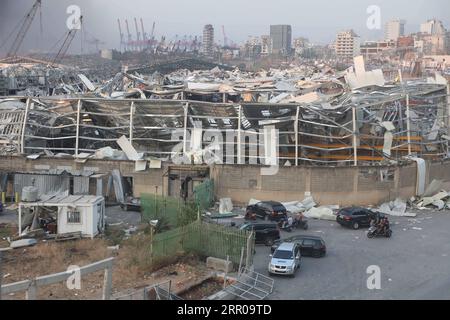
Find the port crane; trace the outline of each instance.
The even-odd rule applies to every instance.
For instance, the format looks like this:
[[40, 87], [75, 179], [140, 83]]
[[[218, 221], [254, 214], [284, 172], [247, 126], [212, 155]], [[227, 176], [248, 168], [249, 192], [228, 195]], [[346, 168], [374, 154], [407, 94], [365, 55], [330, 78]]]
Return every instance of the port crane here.
[[[74, 28], [69, 30], [65, 38], [63, 43], [58, 52], [54, 58], [51, 64], [52, 66], [56, 64], [59, 64], [66, 54], [76, 34], [78, 29]], [[82, 22], [83, 16], [81, 16], [79, 21], [81, 26]]]
[[19, 49], [32, 23], [37, 12], [37, 11], [41, 9], [41, 0], [36, 0], [29, 12], [26, 15], [17, 35], [13, 42], [13, 43], [10, 49], [7, 54], [7, 57], [11, 57], [16, 56]]

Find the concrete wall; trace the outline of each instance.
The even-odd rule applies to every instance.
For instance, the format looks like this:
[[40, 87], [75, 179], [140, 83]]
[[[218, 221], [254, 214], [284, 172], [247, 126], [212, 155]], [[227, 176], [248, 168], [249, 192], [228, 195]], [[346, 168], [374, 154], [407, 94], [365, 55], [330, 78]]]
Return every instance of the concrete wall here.
[[[224, 165], [214, 166], [211, 170], [211, 175], [215, 182], [215, 190], [217, 197], [231, 197], [234, 203], [246, 204], [251, 197], [260, 200], [294, 201], [303, 199], [306, 191], [310, 193], [319, 204], [360, 205], [378, 204], [386, 201], [393, 200], [397, 197], [407, 199], [415, 195], [417, 175], [416, 165], [413, 163], [405, 166], [347, 167], [332, 168], [328, 167], [281, 167], [276, 175], [270, 176], [260, 176], [260, 167], [247, 165], [237, 166]], [[444, 181], [443, 188], [450, 191], [450, 161], [445, 162], [427, 162], [426, 185], [435, 179]]]
[[[316, 167], [280, 167], [277, 174], [272, 176], [260, 176], [260, 167], [254, 166], [223, 166], [212, 167], [211, 174], [215, 182], [216, 194], [221, 197], [230, 197], [237, 203], [247, 203], [249, 199], [287, 201], [302, 200], [307, 192], [311, 193], [316, 201], [325, 204], [336, 204], [343, 205], [376, 203], [390, 199], [394, 199], [400, 193], [398, 183], [401, 167], [356, 167], [342, 167], [338, 168]], [[381, 171], [390, 173], [389, 178], [381, 178]], [[411, 190], [415, 190], [415, 179], [411, 183]], [[403, 193], [408, 193], [408, 189]]]
[[[357, 205], [377, 204], [384, 201], [393, 200], [397, 197], [405, 199], [415, 195], [416, 183], [416, 165], [413, 163], [405, 166], [343, 167], [336, 168], [324, 167], [280, 167], [278, 174], [271, 176], [261, 176], [260, 172], [261, 166], [243, 165], [215, 165], [210, 168], [210, 174], [215, 183], [216, 198], [231, 197], [234, 203], [246, 204], [251, 197], [260, 200], [274, 200], [285, 201], [302, 200], [306, 192], [310, 192], [317, 201], [322, 204]], [[133, 177], [134, 191], [134, 196], [139, 197], [141, 193], [150, 193], [167, 194], [169, 185], [166, 173], [169, 167], [167, 163], [160, 169], [147, 169], [147, 171], [138, 173], [134, 172], [134, 161], [126, 161], [89, 160], [84, 164], [77, 163], [72, 159], [41, 158], [33, 160], [18, 156], [0, 156], [0, 172], [39, 172], [51, 169], [71, 168], [73, 170], [90, 170], [100, 173], [108, 173], [114, 169], [119, 169], [123, 176]], [[430, 183], [433, 179], [444, 180], [444, 189], [450, 190], [450, 161], [444, 162], [428, 162], [426, 182]], [[104, 190], [107, 190], [105, 181]]]

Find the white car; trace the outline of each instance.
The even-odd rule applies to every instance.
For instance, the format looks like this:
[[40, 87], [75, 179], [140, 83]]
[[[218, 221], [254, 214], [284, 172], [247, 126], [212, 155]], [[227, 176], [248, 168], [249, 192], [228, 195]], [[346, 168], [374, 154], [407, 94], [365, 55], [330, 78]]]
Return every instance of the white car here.
[[296, 271], [300, 268], [301, 259], [300, 246], [298, 243], [292, 242], [284, 242], [278, 247], [272, 255], [270, 255], [271, 259], [268, 266], [268, 271], [269, 275], [273, 274], [277, 274], [295, 276]]

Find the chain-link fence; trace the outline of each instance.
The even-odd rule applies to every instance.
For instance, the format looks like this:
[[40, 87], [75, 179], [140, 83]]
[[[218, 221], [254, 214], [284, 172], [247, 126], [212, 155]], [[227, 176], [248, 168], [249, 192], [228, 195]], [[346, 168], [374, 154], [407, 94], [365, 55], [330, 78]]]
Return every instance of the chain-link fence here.
[[144, 222], [148, 222], [152, 220], [161, 220], [171, 228], [184, 226], [197, 219], [198, 215], [213, 205], [214, 197], [214, 185], [213, 180], [208, 179], [194, 187], [194, 201], [189, 201], [185, 202], [180, 198], [166, 196], [147, 194], [141, 194], [142, 219]]
[[[158, 195], [146, 194], [142, 194], [141, 197], [142, 219], [144, 222], [148, 222], [152, 220], [162, 220], [171, 227], [177, 227], [182, 225], [183, 217], [186, 217], [190, 212], [190, 207], [187, 203], [186, 205], [183, 200], [178, 198]], [[195, 219], [195, 215], [194, 218], [186, 222], [189, 222]]]
[[212, 179], [207, 179], [200, 184], [194, 187], [194, 194], [195, 202], [198, 207], [201, 211], [205, 210], [209, 208], [213, 205], [214, 199], [214, 183]]
[[149, 251], [152, 259], [155, 263], [180, 254], [195, 254], [204, 257], [210, 256], [223, 259], [228, 259], [233, 262], [236, 266], [253, 263], [254, 241], [254, 234], [245, 230], [208, 223], [200, 221], [196, 221], [191, 224], [154, 235], [151, 242], [151, 247]]

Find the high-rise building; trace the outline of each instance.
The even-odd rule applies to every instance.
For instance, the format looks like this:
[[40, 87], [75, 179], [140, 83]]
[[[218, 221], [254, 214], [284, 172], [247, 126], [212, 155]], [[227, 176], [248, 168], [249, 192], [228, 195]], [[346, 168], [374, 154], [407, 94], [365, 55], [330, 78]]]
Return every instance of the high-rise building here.
[[335, 51], [337, 56], [341, 58], [352, 58], [360, 54], [360, 37], [352, 30], [345, 30], [347, 31], [342, 31], [337, 34], [335, 45]]
[[398, 20], [393, 20], [386, 23], [385, 28], [385, 40], [388, 41], [397, 41], [399, 37], [401, 37], [405, 35], [405, 20], [404, 20], [396, 19]]
[[440, 21], [436, 19], [431, 19], [433, 20], [429, 20], [426, 22], [421, 24], [420, 28], [420, 32], [423, 33], [433, 35], [442, 35], [446, 33], [446, 30], [441, 21]]
[[261, 38], [261, 55], [266, 56], [272, 53], [272, 40], [270, 36], [268, 35], [262, 35]]
[[427, 55], [442, 55], [447, 54], [449, 46], [450, 39], [448, 38], [448, 34], [442, 22], [436, 19], [431, 19], [421, 25], [420, 29], [420, 33], [415, 35], [415, 45], [418, 49], [418, 51], [423, 53]]
[[203, 31], [202, 53], [208, 56], [212, 56], [213, 55], [214, 41], [214, 29], [212, 25], [211, 24], [207, 24], [206, 26], [205, 24]]
[[289, 55], [291, 52], [292, 34], [292, 30], [290, 25], [270, 25], [270, 37], [272, 41], [272, 53], [276, 54], [280, 54]]
[[293, 40], [293, 47], [295, 54], [295, 55], [299, 55], [303, 54], [305, 50], [309, 45], [309, 41], [308, 39], [303, 37], [300, 37]]
[[258, 58], [261, 54], [262, 50], [262, 46], [260, 37], [253, 36], [250, 36], [246, 43], [245, 43], [243, 52], [245, 58], [252, 58], [250, 59]]

